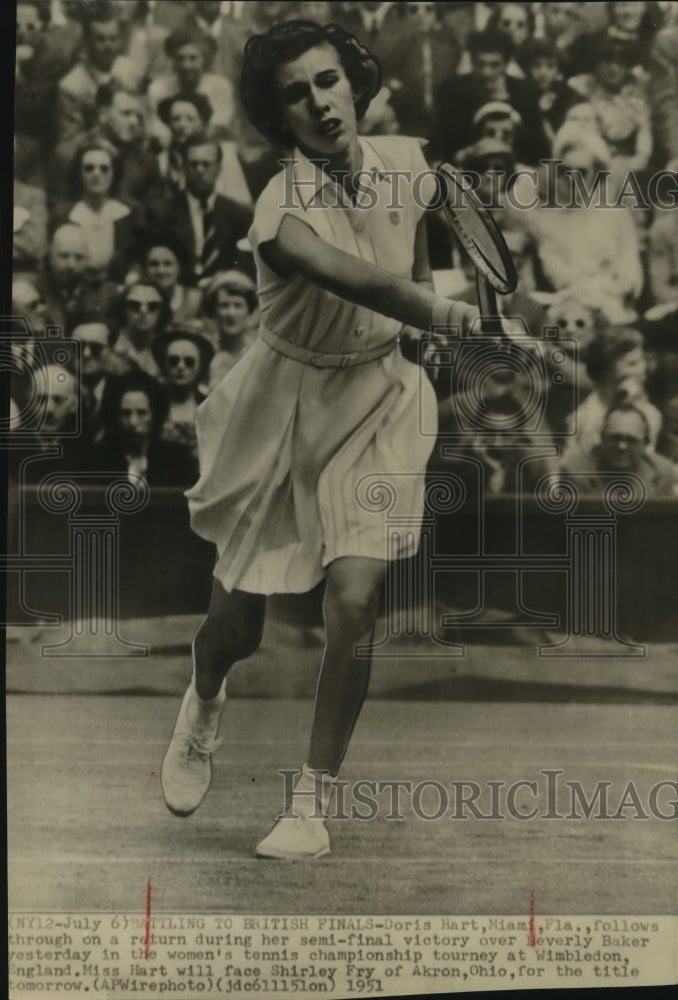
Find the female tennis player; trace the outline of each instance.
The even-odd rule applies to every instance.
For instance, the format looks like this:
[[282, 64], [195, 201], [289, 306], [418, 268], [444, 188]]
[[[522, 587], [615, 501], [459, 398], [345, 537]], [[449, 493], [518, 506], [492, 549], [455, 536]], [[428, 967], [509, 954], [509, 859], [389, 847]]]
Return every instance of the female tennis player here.
[[378, 473], [396, 489], [398, 513], [415, 518], [423, 513], [424, 474], [433, 439], [419, 433], [421, 415], [429, 428], [436, 415], [435, 394], [416, 366], [402, 357], [397, 338], [404, 325], [423, 332], [435, 325], [467, 326], [477, 315], [476, 308], [434, 296], [426, 248], [425, 203], [435, 197], [435, 184], [416, 140], [404, 137], [358, 138], [357, 123], [381, 85], [377, 60], [341, 27], [292, 20], [251, 38], [246, 47], [241, 84], [243, 103], [251, 122], [276, 146], [296, 151], [259, 197], [250, 234], [257, 265], [262, 328], [254, 346], [199, 408], [197, 422], [202, 475], [188, 495], [193, 530], [215, 543], [218, 552], [210, 608], [193, 641], [194, 672], [162, 767], [162, 784], [167, 808], [183, 817], [197, 809], [208, 789], [229, 668], [255, 651], [262, 635], [266, 594], [306, 592], [325, 579], [324, 612], [326, 642], [318, 679], [307, 762], [301, 768], [290, 804], [255, 850], [258, 856], [285, 859], [317, 858], [329, 853], [328, 816], [333, 786], [368, 688], [370, 662], [354, 655], [355, 646], [371, 643], [387, 562], [412, 556], [419, 542], [404, 542], [400, 551], [387, 551], [383, 519], [360, 506], [356, 489], [364, 475]]

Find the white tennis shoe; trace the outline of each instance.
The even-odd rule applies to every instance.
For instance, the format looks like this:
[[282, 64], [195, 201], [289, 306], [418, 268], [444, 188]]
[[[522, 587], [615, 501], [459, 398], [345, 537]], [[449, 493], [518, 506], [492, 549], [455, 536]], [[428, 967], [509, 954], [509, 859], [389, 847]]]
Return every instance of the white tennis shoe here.
[[294, 785], [291, 803], [279, 816], [270, 833], [256, 845], [255, 853], [259, 857], [293, 861], [320, 858], [330, 853], [330, 840], [325, 821], [328, 815], [336, 778], [326, 774], [313, 773], [304, 762]]
[[184, 817], [194, 812], [202, 802], [210, 786], [212, 774], [211, 755], [221, 742], [217, 737], [218, 726], [225, 701], [225, 689], [210, 703], [201, 702], [192, 681], [183, 699], [172, 736], [162, 764], [161, 783], [165, 802], [169, 810], [176, 815]]

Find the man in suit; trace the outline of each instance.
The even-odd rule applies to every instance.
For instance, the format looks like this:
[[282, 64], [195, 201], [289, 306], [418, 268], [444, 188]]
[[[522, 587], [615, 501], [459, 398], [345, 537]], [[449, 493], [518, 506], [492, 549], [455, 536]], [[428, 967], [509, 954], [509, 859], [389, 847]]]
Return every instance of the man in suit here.
[[74, 318], [74, 326], [70, 336], [80, 344], [80, 384], [83, 415], [83, 425], [89, 441], [100, 442], [103, 433], [102, 412], [102, 399], [113, 378], [125, 373], [123, 366], [117, 364], [116, 355], [109, 349], [113, 336], [113, 327], [112, 323], [96, 313], [89, 314], [84, 313]]
[[155, 205], [151, 210], [151, 223], [154, 230], [172, 239], [173, 243], [180, 247], [189, 263], [194, 282], [212, 276], [218, 271], [238, 267], [252, 273], [251, 255], [238, 249], [238, 242], [246, 237], [252, 220], [252, 211], [245, 206], [216, 193], [216, 183], [221, 166], [222, 152], [219, 142], [196, 138], [187, 143], [184, 150], [184, 162], [186, 182], [186, 190], [175, 192]]
[[453, 33], [441, 24], [436, 4], [431, 2], [407, 3], [408, 15], [406, 29], [399, 38], [393, 39], [387, 59], [383, 61], [384, 79], [391, 91], [391, 103], [395, 111], [402, 134], [429, 138], [432, 132], [435, 119], [435, 92], [438, 85], [454, 71], [459, 61], [462, 49]]

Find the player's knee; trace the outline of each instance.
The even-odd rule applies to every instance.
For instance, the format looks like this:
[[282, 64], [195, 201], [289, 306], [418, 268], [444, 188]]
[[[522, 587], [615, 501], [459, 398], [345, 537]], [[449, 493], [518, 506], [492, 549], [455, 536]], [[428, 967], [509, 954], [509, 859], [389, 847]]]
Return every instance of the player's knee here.
[[358, 584], [337, 588], [327, 594], [325, 602], [325, 614], [328, 630], [355, 637], [361, 636], [372, 628], [379, 608], [381, 588]]
[[260, 645], [262, 629], [261, 625], [243, 621], [226, 623], [208, 616], [202, 624], [195, 636], [194, 643], [195, 654], [205, 661], [215, 664], [221, 668], [248, 657], [254, 653]]

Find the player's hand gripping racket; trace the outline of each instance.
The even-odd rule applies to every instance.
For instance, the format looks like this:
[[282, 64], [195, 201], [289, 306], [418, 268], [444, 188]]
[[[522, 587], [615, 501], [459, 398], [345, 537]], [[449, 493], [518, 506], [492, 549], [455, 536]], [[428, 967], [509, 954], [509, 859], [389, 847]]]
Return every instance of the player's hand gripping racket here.
[[448, 223], [471, 259], [476, 271], [478, 306], [481, 316], [481, 328], [483, 333], [504, 336], [495, 293], [506, 294], [512, 292], [517, 286], [517, 275], [512, 257], [501, 232], [492, 216], [473, 191], [463, 173], [449, 163], [443, 163], [438, 168], [438, 174], [441, 180], [444, 213]]

